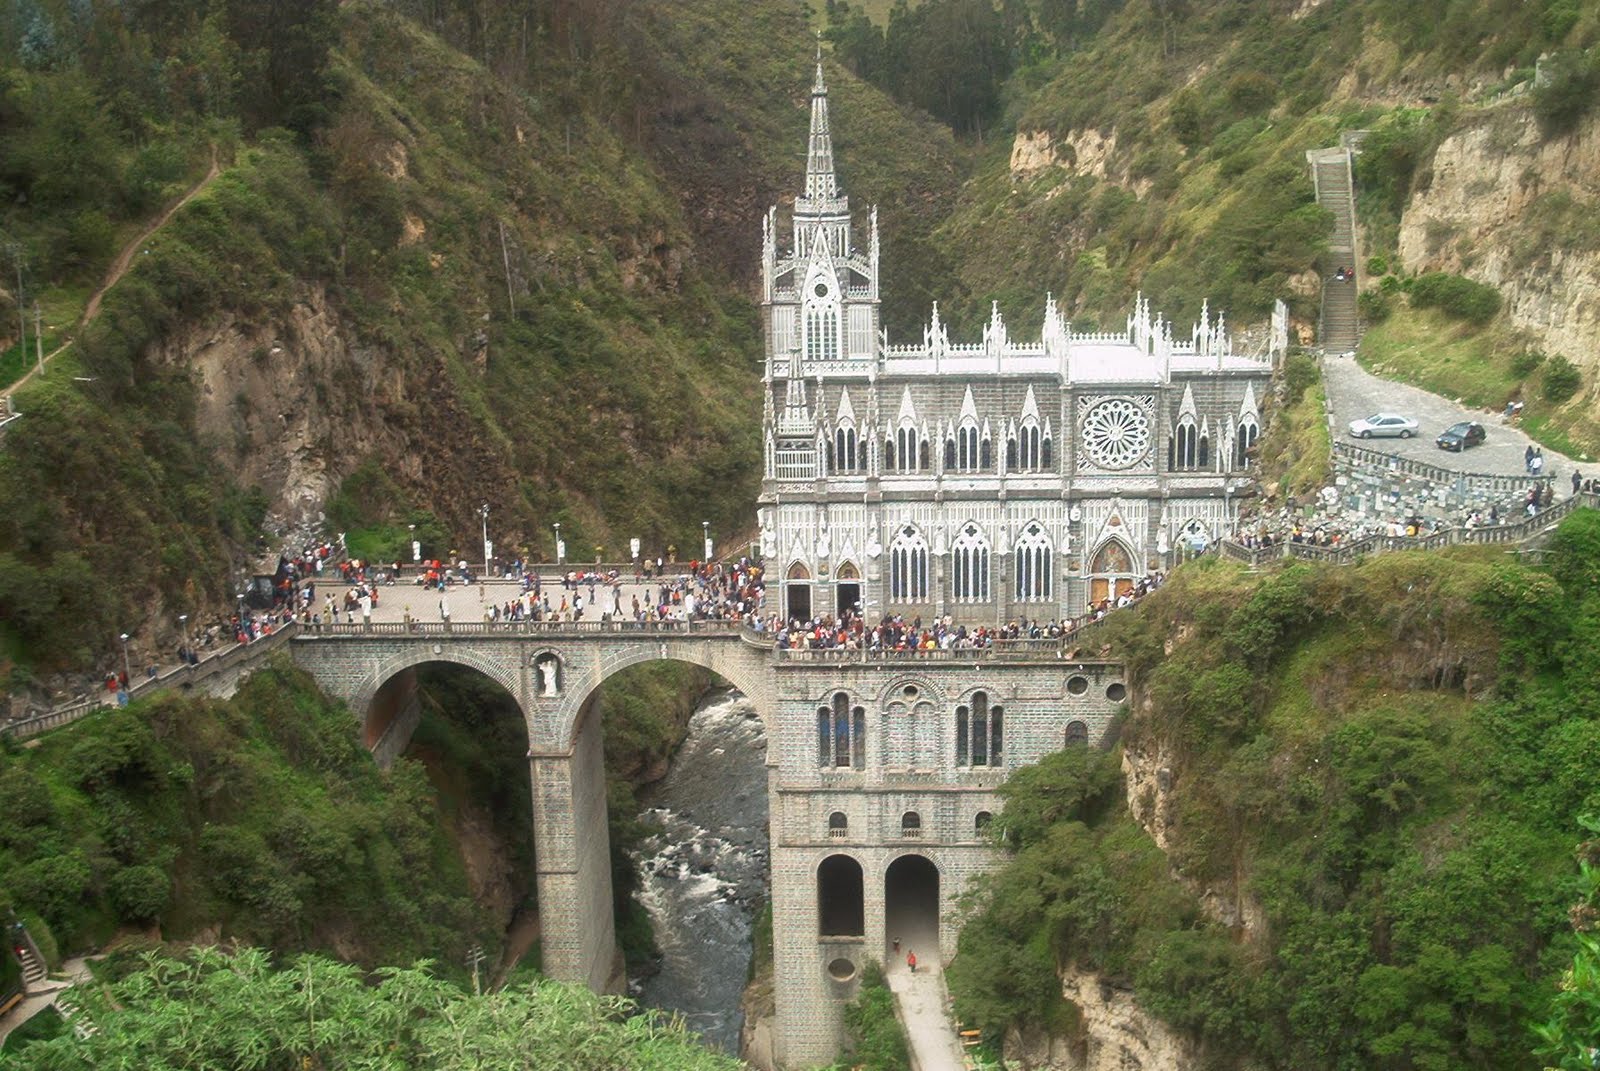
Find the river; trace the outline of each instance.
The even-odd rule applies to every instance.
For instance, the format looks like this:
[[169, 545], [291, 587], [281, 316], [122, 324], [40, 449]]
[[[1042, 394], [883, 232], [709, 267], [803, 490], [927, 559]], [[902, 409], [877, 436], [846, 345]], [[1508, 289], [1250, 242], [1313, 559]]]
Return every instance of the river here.
[[711, 1046], [736, 1055], [743, 1019], [739, 1006], [750, 966], [754, 917], [768, 895], [769, 853], [765, 731], [752, 705], [740, 692], [722, 691], [710, 694], [691, 717], [688, 736], [674, 758], [667, 776], [648, 790], [643, 818], [663, 830], [643, 841], [636, 857], [642, 879], [638, 897], [650, 915], [662, 956], [659, 972], [634, 984], [634, 995], [645, 1005], [676, 1013]]

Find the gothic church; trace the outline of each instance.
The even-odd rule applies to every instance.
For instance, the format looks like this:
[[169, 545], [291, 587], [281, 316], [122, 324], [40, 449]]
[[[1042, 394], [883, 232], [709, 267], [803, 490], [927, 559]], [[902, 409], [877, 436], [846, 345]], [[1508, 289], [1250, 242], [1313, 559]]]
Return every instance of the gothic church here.
[[788, 247], [780, 243], [776, 207], [763, 220], [762, 303], [765, 340], [764, 475], [759, 503], [770, 596], [788, 617], [806, 619], [858, 608], [870, 621], [893, 612], [930, 619], [947, 614], [967, 625], [1069, 618], [1127, 589], [1148, 572], [1168, 567], [1182, 548], [1198, 548], [1231, 530], [1262, 422], [1259, 407], [1271, 374], [1270, 361], [1234, 354], [1221, 316], [1203, 315], [1186, 341], [1138, 298], [1123, 333], [1076, 334], [1048, 296], [1039, 340], [1011, 339], [996, 305], [978, 343], [952, 343], [935, 307], [920, 341], [892, 346], [880, 326], [878, 218], [872, 209], [865, 250], [855, 244], [849, 205], [834, 170], [826, 85], [819, 61], [813, 86], [805, 187], [794, 203]]

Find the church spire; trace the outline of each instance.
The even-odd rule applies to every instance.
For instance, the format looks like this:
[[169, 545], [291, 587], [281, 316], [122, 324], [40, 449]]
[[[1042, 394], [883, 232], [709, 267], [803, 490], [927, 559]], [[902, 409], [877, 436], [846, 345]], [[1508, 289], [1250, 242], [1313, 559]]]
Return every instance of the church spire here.
[[811, 93], [811, 113], [805, 193], [805, 199], [813, 201], [831, 201], [838, 196], [829, 123], [827, 92], [822, 65], [820, 33], [818, 37], [815, 81]]

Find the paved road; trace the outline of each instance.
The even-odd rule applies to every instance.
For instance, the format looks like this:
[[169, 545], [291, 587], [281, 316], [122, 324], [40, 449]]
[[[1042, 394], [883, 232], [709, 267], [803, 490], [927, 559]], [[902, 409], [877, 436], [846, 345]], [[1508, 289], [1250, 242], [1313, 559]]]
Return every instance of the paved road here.
[[[1378, 378], [1361, 368], [1352, 358], [1331, 355], [1323, 361], [1324, 381], [1333, 416], [1334, 439], [1463, 472], [1524, 475], [1524, 450], [1533, 441], [1519, 430], [1503, 424], [1499, 416], [1453, 402], [1420, 388]], [[1357, 440], [1348, 433], [1349, 422], [1379, 412], [1395, 412], [1420, 421], [1418, 438]], [[1433, 439], [1452, 423], [1471, 419], [1484, 425], [1488, 437], [1483, 444], [1458, 454], [1437, 448]], [[1546, 476], [1555, 476], [1559, 490], [1566, 492], [1574, 464], [1587, 476], [1600, 475], [1600, 463], [1582, 464], [1544, 447]]]

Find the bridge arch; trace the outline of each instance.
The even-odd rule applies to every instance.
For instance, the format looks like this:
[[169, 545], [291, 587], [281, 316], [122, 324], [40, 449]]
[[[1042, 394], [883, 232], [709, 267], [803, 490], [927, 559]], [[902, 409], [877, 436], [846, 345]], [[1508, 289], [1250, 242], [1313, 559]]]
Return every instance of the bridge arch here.
[[364, 719], [368, 717], [375, 699], [381, 690], [400, 674], [430, 662], [440, 662], [463, 666], [478, 671], [501, 686], [516, 699], [526, 722], [528, 713], [524, 697], [522, 675], [516, 659], [507, 659], [503, 652], [475, 645], [454, 643], [445, 640], [419, 650], [414, 648], [388, 653], [373, 662], [354, 689], [347, 694], [347, 702], [353, 712]]

